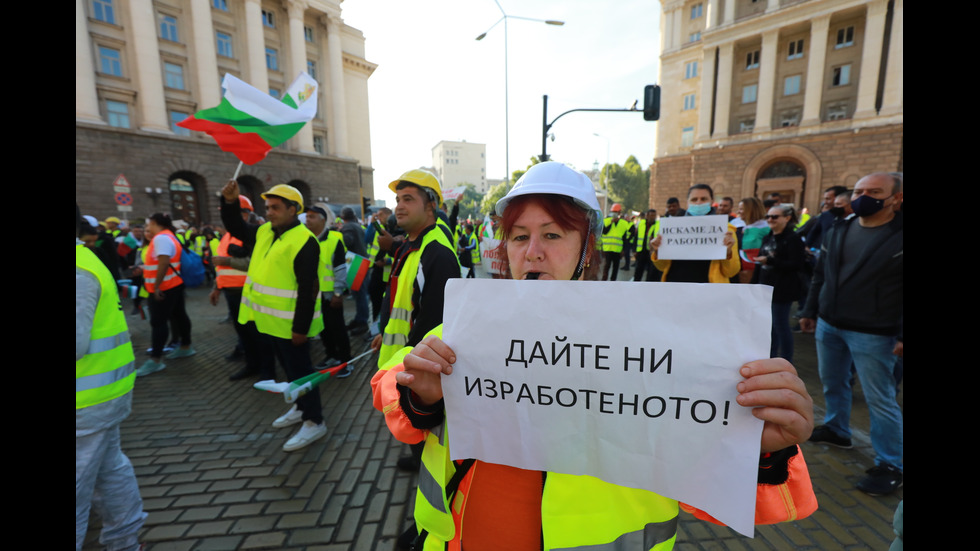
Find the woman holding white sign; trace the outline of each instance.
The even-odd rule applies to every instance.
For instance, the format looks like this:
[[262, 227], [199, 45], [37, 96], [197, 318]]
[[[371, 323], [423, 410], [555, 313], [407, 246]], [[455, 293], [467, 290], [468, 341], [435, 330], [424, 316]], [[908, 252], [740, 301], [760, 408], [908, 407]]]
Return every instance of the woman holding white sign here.
[[[560, 549], [671, 549], [675, 541], [679, 502], [652, 492], [614, 485], [592, 477], [529, 470], [472, 460], [450, 461], [445, 425], [441, 376], [452, 374], [457, 355], [440, 338], [441, 326], [393, 365], [389, 363], [373, 377], [374, 406], [385, 414], [386, 422], [396, 438], [407, 443], [425, 442], [414, 516], [421, 533], [415, 549], [517, 550]], [[601, 257], [595, 246], [601, 231], [598, 202], [588, 177], [560, 163], [548, 162], [532, 166], [495, 208], [501, 216], [505, 265], [514, 279], [596, 280]], [[796, 444], [807, 439], [813, 427], [812, 401], [791, 364], [779, 359], [753, 361], [741, 367], [737, 402], [764, 421], [755, 523], [772, 523], [806, 517], [817, 508], [805, 463]], [[706, 514], [693, 509], [695, 516], [710, 519]]]
[[[651, 258], [657, 268], [663, 272], [662, 282], [718, 283], [727, 283], [741, 270], [741, 262], [738, 255], [737, 241], [734, 228], [730, 223], [722, 244], [727, 248], [726, 259], [714, 260], [666, 260], [658, 259], [658, 253], [662, 240], [662, 234], [650, 241]], [[713, 189], [706, 184], [696, 184], [689, 189], [687, 216], [701, 216], [713, 214]]]

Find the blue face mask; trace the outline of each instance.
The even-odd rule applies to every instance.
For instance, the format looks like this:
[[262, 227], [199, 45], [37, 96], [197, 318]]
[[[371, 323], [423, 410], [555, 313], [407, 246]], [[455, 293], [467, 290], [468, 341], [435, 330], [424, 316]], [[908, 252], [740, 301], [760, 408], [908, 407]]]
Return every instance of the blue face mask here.
[[689, 204], [687, 211], [688, 215], [695, 216], [701, 216], [706, 215], [710, 212], [711, 208], [711, 203], [702, 203], [704, 204], [692, 205]]

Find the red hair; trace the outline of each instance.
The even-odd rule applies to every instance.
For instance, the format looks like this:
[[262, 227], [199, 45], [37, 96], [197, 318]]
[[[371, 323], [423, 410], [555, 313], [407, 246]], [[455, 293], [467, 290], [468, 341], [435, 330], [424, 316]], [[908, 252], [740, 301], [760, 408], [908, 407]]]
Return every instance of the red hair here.
[[597, 237], [595, 232], [588, 232], [592, 223], [588, 212], [562, 196], [546, 194], [530, 194], [517, 197], [510, 201], [502, 216], [501, 225], [502, 239], [498, 252], [503, 264], [504, 278], [511, 278], [506, 246], [514, 226], [529, 204], [535, 204], [544, 210], [565, 232], [577, 232], [583, 239], [589, 235], [586, 245], [586, 260], [583, 272], [585, 280], [597, 280], [601, 261], [600, 253], [596, 250], [595, 245]]

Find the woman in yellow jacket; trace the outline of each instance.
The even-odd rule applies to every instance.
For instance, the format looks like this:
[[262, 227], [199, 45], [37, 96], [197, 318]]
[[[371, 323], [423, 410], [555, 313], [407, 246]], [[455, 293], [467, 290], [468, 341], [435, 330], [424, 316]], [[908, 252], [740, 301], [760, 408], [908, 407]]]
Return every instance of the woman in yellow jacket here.
[[[735, 228], [729, 224], [723, 242], [727, 249], [726, 258], [717, 260], [658, 260], [658, 251], [663, 237], [659, 234], [650, 242], [651, 258], [656, 268], [663, 272], [662, 281], [667, 282], [716, 283], [727, 283], [741, 270], [741, 262], [739, 257]], [[687, 216], [701, 216], [714, 213], [713, 204], [713, 190], [706, 184], [696, 184], [689, 189]]]

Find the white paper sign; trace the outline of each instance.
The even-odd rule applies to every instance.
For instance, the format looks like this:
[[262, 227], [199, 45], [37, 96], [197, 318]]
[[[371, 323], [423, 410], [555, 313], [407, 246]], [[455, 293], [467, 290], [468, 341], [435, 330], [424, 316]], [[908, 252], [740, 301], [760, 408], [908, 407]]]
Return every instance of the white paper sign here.
[[480, 247], [480, 251], [482, 263], [487, 273], [492, 274], [503, 274], [501, 257], [498, 253], [498, 248], [501, 240], [488, 237], [483, 237]]
[[662, 237], [660, 248], [657, 251], [659, 259], [682, 260], [707, 260], [724, 259], [727, 255], [727, 248], [722, 243], [728, 227], [728, 219], [726, 215], [709, 215], [705, 216], [661, 217], [659, 233]]
[[769, 356], [771, 286], [676, 283], [471, 280], [451, 280], [447, 283], [443, 339], [457, 354], [453, 374], [442, 379], [453, 459], [470, 458], [527, 469], [595, 476], [610, 483], [649, 490], [702, 509], [743, 534], [752, 536], [762, 422], [735, 401], [742, 364]]

